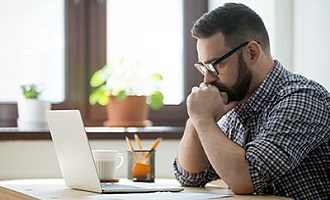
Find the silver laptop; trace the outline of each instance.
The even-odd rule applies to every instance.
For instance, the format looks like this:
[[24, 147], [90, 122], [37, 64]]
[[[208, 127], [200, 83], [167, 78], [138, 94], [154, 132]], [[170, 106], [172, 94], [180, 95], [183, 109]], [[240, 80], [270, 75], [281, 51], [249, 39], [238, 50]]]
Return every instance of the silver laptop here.
[[149, 183], [146, 187], [138, 186], [133, 183], [121, 184], [123, 183], [101, 183], [99, 179], [93, 157], [79, 109], [78, 110], [48, 110], [46, 114], [47, 121], [61, 170], [66, 186], [76, 189], [100, 193], [120, 193], [151, 192], [168, 191], [175, 192], [182, 191], [183, 187], [174, 187], [160, 186], [154, 183]]

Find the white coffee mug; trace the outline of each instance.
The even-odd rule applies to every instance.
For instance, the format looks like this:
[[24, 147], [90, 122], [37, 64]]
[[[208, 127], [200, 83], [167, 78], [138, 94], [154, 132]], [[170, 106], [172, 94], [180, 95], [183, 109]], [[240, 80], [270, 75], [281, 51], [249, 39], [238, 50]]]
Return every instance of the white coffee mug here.
[[95, 162], [96, 168], [101, 182], [102, 181], [111, 181], [115, 180], [115, 170], [121, 167], [123, 163], [124, 158], [123, 157], [117, 150], [92, 150], [93, 155]]

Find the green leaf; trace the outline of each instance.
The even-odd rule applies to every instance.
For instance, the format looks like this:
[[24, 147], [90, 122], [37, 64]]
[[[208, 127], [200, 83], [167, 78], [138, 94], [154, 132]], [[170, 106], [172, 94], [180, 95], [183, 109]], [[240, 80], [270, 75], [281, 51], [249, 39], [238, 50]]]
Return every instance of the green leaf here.
[[113, 72], [113, 66], [111, 65], [105, 65], [100, 69], [96, 71], [95, 71], [90, 80], [90, 85], [93, 87], [98, 87], [104, 85], [112, 74]]
[[41, 92], [39, 90], [36, 84], [28, 84], [24, 85], [21, 85], [21, 87], [23, 94], [25, 97], [26, 98], [32, 98], [37, 99], [39, 96]]
[[91, 105], [95, 105], [98, 101], [99, 97], [99, 93], [98, 95], [97, 91], [94, 91], [94, 92], [90, 94], [89, 98], [89, 102]]
[[99, 98], [98, 103], [102, 106], [106, 106], [107, 105], [109, 101], [109, 97], [105, 95], [103, 95]]
[[150, 100], [150, 107], [155, 110], [158, 110], [164, 106], [163, 101], [164, 98], [163, 95], [160, 91], [155, 91], [155, 93], [154, 91], [150, 97], [149, 96]]
[[100, 87], [102, 88], [99, 88], [95, 90], [91, 93], [89, 97], [89, 101], [91, 105], [95, 105], [97, 103], [101, 105], [102, 106], [104, 106], [108, 104], [108, 96], [106, 92], [106, 89], [104, 87]]
[[90, 80], [90, 85], [93, 87], [98, 87], [105, 83], [106, 81], [106, 80], [103, 74], [103, 69], [100, 69], [96, 71], [92, 76]]
[[116, 96], [117, 99], [122, 100], [126, 98], [127, 96], [125, 90], [118, 90]]
[[158, 81], [163, 80], [163, 78], [160, 74], [156, 73], [158, 74], [152, 74], [151, 77], [152, 79]]

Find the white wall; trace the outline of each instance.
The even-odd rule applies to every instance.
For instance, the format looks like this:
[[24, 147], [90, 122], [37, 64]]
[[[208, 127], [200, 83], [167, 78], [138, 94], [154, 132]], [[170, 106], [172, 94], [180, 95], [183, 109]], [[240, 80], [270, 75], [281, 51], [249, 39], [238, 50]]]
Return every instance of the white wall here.
[[293, 57], [294, 67], [294, 71], [302, 74], [312, 79], [316, 80], [326, 87], [330, 92], [330, 80], [329, 76], [330, 72], [330, 61], [329, 57], [330, 41], [330, 0], [323, 0], [303, 1], [295, 0], [294, 3], [294, 51]]
[[304, 75], [308, 78], [313, 79], [320, 83], [330, 91], [330, 78], [328, 78], [330, 71], [330, 59], [328, 59], [330, 44], [330, 0], [324, 0], [251, 0], [209, 0], [209, 10], [213, 9], [226, 2], [239, 2], [247, 5], [257, 12], [263, 20], [270, 36], [271, 51], [274, 59], [278, 59], [284, 66], [290, 70]]
[[[31, 178], [62, 178], [52, 141], [44, 141], [0, 141], [0, 180]], [[159, 145], [156, 152], [156, 168], [155, 170], [156, 178], [173, 178], [173, 172], [172, 165], [179, 142], [179, 140], [164, 140]], [[127, 178], [127, 155], [126, 151], [128, 147], [124, 139], [122, 140], [91, 140], [90, 143], [92, 149], [116, 149], [124, 155], [124, 162], [122, 167], [117, 172], [118, 177], [123, 178]], [[141, 140], [142, 145], [146, 147], [151, 147], [153, 140]]]

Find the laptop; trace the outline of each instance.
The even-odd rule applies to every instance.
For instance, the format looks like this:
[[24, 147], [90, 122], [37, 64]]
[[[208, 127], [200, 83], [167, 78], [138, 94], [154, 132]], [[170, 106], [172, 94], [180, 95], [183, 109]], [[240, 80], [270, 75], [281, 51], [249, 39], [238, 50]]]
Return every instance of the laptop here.
[[48, 110], [46, 113], [46, 118], [53, 142], [59, 164], [66, 186], [75, 189], [99, 193], [130, 193], [153, 192], [178, 192], [183, 190], [183, 187], [178, 186], [170, 187], [155, 184], [157, 183], [149, 183], [142, 186], [134, 183], [101, 183], [97, 172], [90, 146], [80, 112], [79, 110]]

